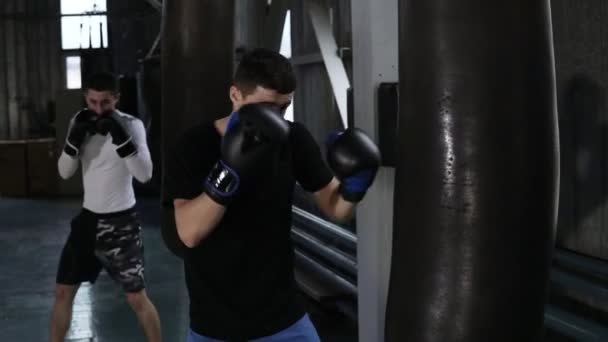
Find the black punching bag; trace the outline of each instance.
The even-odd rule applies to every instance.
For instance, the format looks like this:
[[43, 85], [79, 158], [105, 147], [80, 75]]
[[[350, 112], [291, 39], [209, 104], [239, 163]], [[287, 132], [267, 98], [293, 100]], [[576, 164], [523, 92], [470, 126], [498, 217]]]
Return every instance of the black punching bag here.
[[[233, 49], [234, 31], [233, 27], [234, 9], [234, 0], [163, 0], [161, 64], [162, 68], [162, 138], [163, 170], [178, 138], [185, 130], [202, 122], [215, 120], [230, 113], [231, 105], [228, 94], [231, 82], [234, 56]], [[175, 255], [182, 255], [185, 247], [179, 239], [175, 227], [174, 214], [170, 199], [166, 198], [165, 186], [167, 174], [163, 171], [162, 195], [163, 199], [161, 216], [162, 222], [162, 235], [167, 246]], [[201, 191], [203, 183], [201, 179]]]
[[541, 341], [543, 333], [543, 315], [557, 215], [559, 176], [559, 155], [552, 34], [549, 0], [474, 1], [470, 0], [401, 0], [399, 4], [399, 58], [400, 80], [399, 139], [394, 203], [395, 207], [392, 259], [385, 336], [389, 342], [518, 342]]

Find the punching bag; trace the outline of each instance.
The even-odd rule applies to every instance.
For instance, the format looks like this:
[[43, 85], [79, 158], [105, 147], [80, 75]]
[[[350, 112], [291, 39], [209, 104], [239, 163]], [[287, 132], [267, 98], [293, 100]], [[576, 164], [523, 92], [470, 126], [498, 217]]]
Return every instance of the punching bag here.
[[[163, 0], [161, 64], [162, 71], [162, 130], [163, 178], [161, 191], [162, 201], [161, 221], [162, 235], [167, 246], [175, 255], [182, 256], [185, 247], [177, 235], [172, 204], [172, 199], [166, 198], [165, 183], [167, 158], [173, 151], [176, 142], [185, 130], [202, 122], [215, 120], [230, 113], [231, 105], [228, 94], [231, 82], [234, 56], [233, 49], [233, 36], [234, 0]], [[201, 191], [203, 183], [201, 179]]]
[[395, 186], [393, 247], [385, 335], [385, 340], [392, 342], [518, 342], [541, 341], [543, 333], [543, 314], [556, 224], [559, 178], [559, 155], [552, 32], [549, 0], [474, 1], [470, 0], [401, 0], [399, 4], [399, 136]]

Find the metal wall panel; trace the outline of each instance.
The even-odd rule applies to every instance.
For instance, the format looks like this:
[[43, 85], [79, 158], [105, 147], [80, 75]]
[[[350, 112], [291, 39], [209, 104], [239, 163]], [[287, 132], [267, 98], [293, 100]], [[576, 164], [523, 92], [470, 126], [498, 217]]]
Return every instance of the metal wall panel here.
[[555, 50], [561, 148], [561, 186], [559, 220], [557, 232], [557, 245], [584, 254], [608, 260], [608, 230], [606, 226], [608, 215], [608, 178], [607, 172], [608, 153], [607, 137], [608, 129], [607, 107], [608, 83], [608, 36], [606, 32], [606, 20], [608, 20], [608, 3], [600, 0], [585, 1], [567, 0], [553, 0], [552, 4]]
[[60, 41], [59, 0], [4, 0], [0, 6], [0, 139], [17, 139], [50, 134], [41, 127], [48, 127], [48, 115], [49, 103], [53, 102], [63, 79], [60, 75], [63, 68], [60, 57], [61, 51]]

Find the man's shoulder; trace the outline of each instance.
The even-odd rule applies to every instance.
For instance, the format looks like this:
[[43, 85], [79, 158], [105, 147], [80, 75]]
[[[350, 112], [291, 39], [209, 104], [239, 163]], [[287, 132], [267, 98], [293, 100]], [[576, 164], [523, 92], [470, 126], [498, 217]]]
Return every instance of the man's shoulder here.
[[295, 131], [299, 131], [303, 130], [307, 131], [307, 129], [302, 123], [294, 121], [287, 121], [290, 127], [291, 132]]
[[294, 141], [298, 141], [302, 136], [303, 135], [309, 134], [309, 132], [307, 128], [302, 124], [298, 122], [296, 122], [288, 121], [290, 127], [290, 131], [289, 135], [292, 142]]
[[143, 123], [141, 119], [131, 114], [116, 110], [115, 112], [122, 118], [129, 122], [136, 123], [134, 122], [138, 122]]
[[309, 130], [304, 124], [297, 122], [290, 122], [290, 141], [293, 146], [300, 146], [304, 144], [316, 143], [316, 141]]

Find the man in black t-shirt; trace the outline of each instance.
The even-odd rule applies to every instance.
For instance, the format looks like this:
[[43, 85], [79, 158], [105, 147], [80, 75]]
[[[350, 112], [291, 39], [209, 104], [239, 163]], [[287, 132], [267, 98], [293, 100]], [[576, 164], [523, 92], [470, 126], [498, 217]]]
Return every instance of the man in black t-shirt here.
[[181, 250], [185, 266], [186, 281], [190, 297], [190, 327], [188, 342], [225, 341], [319, 341], [316, 331], [296, 298], [297, 291], [293, 273], [294, 253], [290, 237], [292, 196], [295, 182], [312, 194], [316, 203], [325, 214], [338, 221], [349, 219], [356, 203], [361, 200], [374, 179], [379, 163], [379, 150], [361, 130], [350, 129], [328, 138], [328, 166], [323, 160], [319, 146], [304, 126], [283, 120], [282, 114], [289, 105], [297, 83], [289, 61], [278, 53], [263, 49], [256, 49], [244, 55], [237, 69], [229, 94], [234, 107], [231, 114], [214, 122], [193, 127], [182, 136], [166, 164], [163, 199], [165, 214], [175, 221], [163, 224], [164, 236], [174, 234], [175, 240], [166, 240], [173, 251]]

